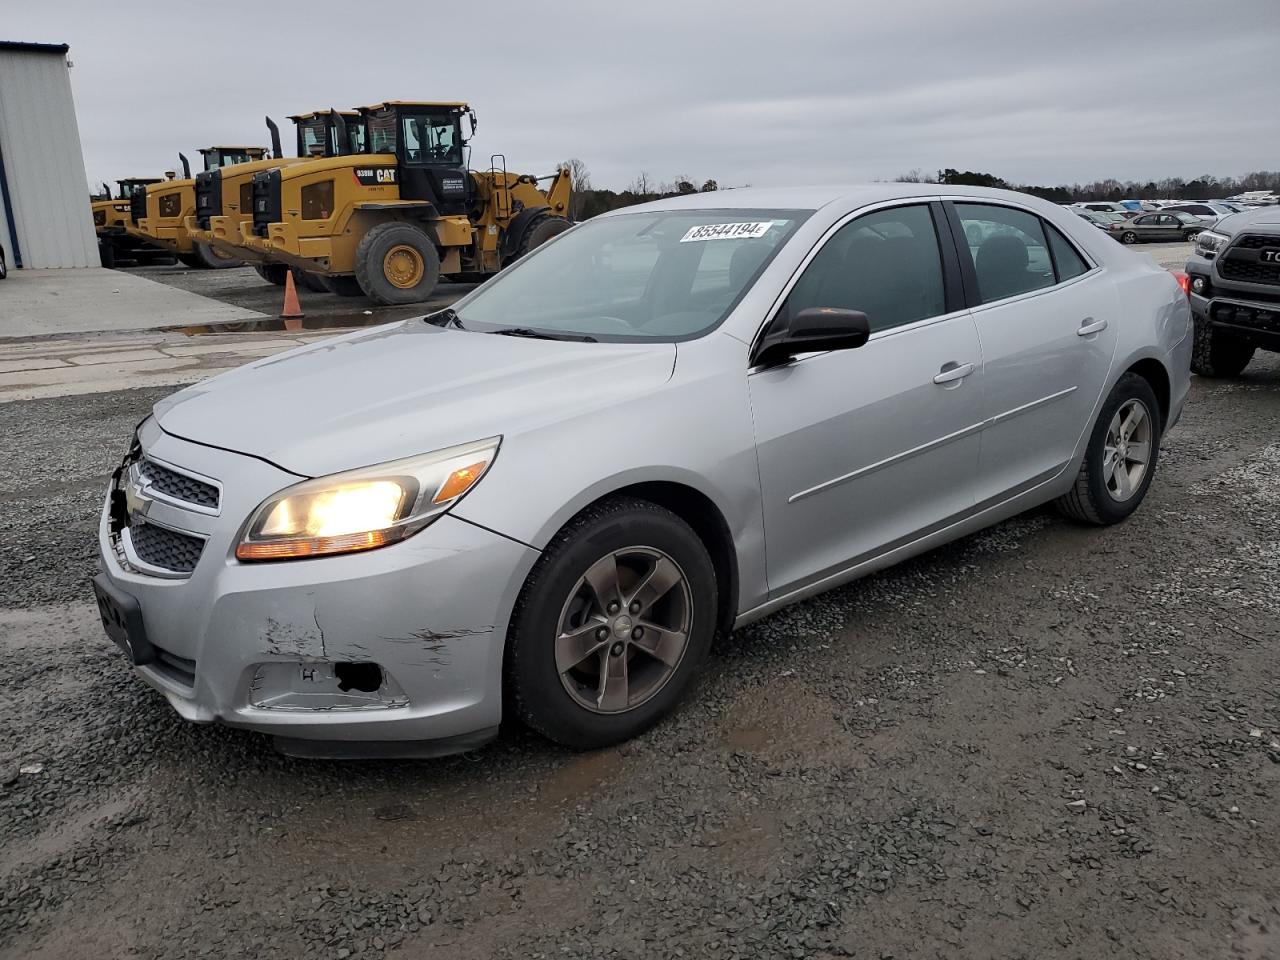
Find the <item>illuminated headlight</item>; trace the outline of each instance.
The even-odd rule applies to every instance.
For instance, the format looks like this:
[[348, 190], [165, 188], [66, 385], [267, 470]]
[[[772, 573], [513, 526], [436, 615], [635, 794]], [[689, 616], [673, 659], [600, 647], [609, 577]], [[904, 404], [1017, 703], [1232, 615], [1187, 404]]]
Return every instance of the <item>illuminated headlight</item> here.
[[235, 552], [239, 560], [273, 560], [323, 556], [371, 549], [400, 541], [414, 535], [460, 500], [484, 475], [496, 455], [501, 438], [497, 437], [414, 457], [306, 481], [285, 490], [264, 502], [255, 511]]
[[1230, 238], [1226, 235], [1209, 230], [1204, 230], [1199, 233], [1196, 240], [1196, 246], [1197, 252], [1209, 254], [1216, 253]]

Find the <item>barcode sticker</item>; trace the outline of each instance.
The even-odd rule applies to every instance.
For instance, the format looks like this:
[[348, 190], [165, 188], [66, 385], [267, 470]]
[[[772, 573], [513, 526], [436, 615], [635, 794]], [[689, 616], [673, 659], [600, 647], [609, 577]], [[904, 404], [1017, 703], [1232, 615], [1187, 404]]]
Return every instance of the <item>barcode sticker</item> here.
[[680, 243], [719, 239], [758, 238], [764, 235], [772, 226], [772, 221], [758, 222], [724, 223], [701, 225], [690, 228], [681, 239]]

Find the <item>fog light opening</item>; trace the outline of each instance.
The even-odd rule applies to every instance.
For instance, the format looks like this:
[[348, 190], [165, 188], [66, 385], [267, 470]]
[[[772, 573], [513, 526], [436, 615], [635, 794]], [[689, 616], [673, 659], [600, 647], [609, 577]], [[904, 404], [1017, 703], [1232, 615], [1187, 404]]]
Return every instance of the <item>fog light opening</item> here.
[[383, 678], [383, 673], [380, 667], [375, 663], [341, 662], [334, 664], [334, 675], [338, 681], [338, 689], [343, 692], [354, 690], [361, 692], [375, 692], [382, 686]]

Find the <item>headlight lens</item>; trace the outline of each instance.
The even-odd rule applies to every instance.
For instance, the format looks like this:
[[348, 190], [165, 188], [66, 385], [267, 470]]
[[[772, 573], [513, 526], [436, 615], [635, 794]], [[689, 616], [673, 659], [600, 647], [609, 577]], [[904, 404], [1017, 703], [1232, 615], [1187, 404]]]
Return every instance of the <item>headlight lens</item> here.
[[1197, 251], [1203, 253], [1216, 253], [1230, 238], [1226, 235], [1209, 230], [1203, 230], [1198, 234], [1196, 242]]
[[254, 513], [235, 552], [239, 560], [276, 560], [330, 555], [375, 548], [402, 540], [418, 532], [460, 500], [482, 477], [497, 454], [500, 436], [428, 454], [305, 481], [263, 502]]

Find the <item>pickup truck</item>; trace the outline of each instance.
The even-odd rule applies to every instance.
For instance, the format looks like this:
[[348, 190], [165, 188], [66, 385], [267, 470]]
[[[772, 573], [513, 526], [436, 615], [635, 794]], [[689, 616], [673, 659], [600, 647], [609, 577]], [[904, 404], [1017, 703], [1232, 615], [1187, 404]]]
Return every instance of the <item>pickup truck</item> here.
[[1280, 206], [1255, 209], [1224, 217], [1200, 232], [1186, 268], [1194, 325], [1194, 341], [1191, 368], [1197, 375], [1212, 377], [1235, 377], [1242, 373], [1258, 349], [1280, 352]]

